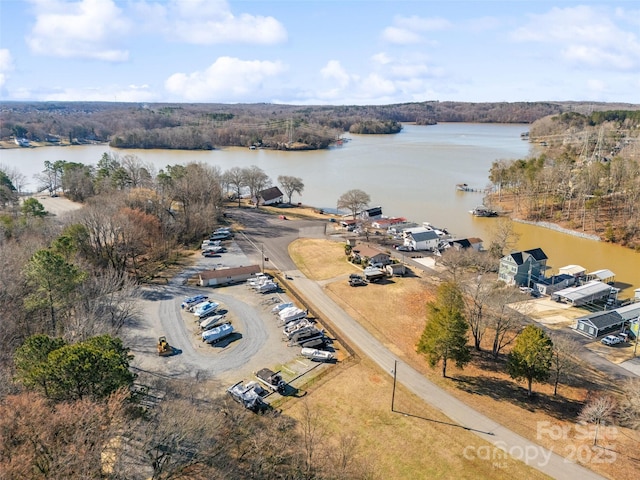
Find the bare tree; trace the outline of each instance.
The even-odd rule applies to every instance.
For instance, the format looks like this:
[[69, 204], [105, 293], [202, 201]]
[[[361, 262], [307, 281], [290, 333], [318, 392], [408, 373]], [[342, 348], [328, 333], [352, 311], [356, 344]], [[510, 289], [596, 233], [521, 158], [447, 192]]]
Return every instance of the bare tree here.
[[311, 408], [306, 398], [303, 404], [303, 409], [301, 423], [302, 433], [302, 437], [305, 459], [305, 469], [307, 476], [312, 477], [314, 471], [316, 467], [315, 463], [316, 457], [316, 450], [320, 447], [320, 443], [322, 438], [322, 433], [320, 427], [320, 418], [319, 413]]
[[489, 252], [493, 258], [498, 259], [509, 253], [516, 244], [520, 235], [514, 231], [513, 222], [507, 218], [500, 218], [491, 230], [492, 237], [490, 243]]
[[282, 176], [278, 176], [278, 181], [284, 189], [284, 193], [288, 196], [289, 204], [291, 204], [292, 193], [297, 193], [301, 195], [304, 188], [304, 184], [301, 178], [292, 176], [284, 176], [280, 175]]
[[123, 157], [120, 162], [122, 168], [126, 173], [126, 175], [129, 180], [129, 187], [134, 188], [144, 187], [148, 188], [153, 186], [156, 170], [152, 163], [146, 162], [142, 162], [138, 156], [128, 154]]
[[496, 359], [503, 348], [510, 344], [516, 339], [518, 331], [522, 324], [522, 313], [513, 309], [509, 304], [515, 301], [519, 296], [519, 292], [515, 289], [511, 287], [504, 287], [491, 290], [492, 294], [487, 298], [487, 302], [490, 306], [490, 310], [487, 316], [487, 327], [493, 330], [492, 355]]
[[578, 363], [574, 356], [575, 352], [579, 351], [579, 345], [571, 339], [557, 334], [553, 339], [553, 353], [551, 370], [552, 370], [554, 377], [554, 397], [557, 393], [558, 385], [562, 377], [566, 375], [568, 371]]
[[124, 406], [127, 397], [126, 392], [117, 392], [106, 402], [95, 402], [87, 399], [56, 404], [52, 404], [46, 399], [35, 393], [25, 393], [4, 398], [0, 405], [0, 468], [2, 478], [56, 479], [89, 478], [102, 478], [103, 454], [108, 441], [114, 438], [123, 426]]
[[626, 381], [623, 387], [623, 396], [620, 405], [620, 418], [623, 423], [636, 430], [640, 429], [640, 379], [634, 378]]
[[597, 445], [599, 426], [604, 423], [611, 422], [614, 414], [617, 408], [617, 404], [614, 398], [609, 395], [600, 395], [591, 399], [582, 409], [579, 414], [579, 418], [583, 421], [594, 424], [595, 426], [594, 440], [593, 445]]
[[340, 196], [337, 202], [337, 209], [345, 209], [351, 212], [355, 221], [355, 219], [359, 211], [368, 206], [371, 200], [369, 195], [363, 191], [358, 189], [353, 189], [346, 192]]
[[240, 207], [241, 201], [242, 189], [246, 186], [245, 181], [245, 176], [242, 168], [238, 167], [233, 167], [223, 173], [223, 182], [232, 187], [236, 197], [238, 201], [238, 207]]
[[[143, 419], [129, 431], [129, 442], [135, 449], [139, 456], [133, 463], [141, 462], [150, 472], [149, 477], [155, 480], [167, 480], [177, 478], [185, 478], [185, 474], [189, 472], [188, 478], [216, 478], [214, 465], [217, 459], [224, 456], [224, 447], [221, 443], [225, 418], [212, 404], [194, 399], [185, 398], [165, 383], [164, 388], [169, 387], [169, 392], [161, 388], [158, 392], [165, 392], [162, 400], [149, 411], [149, 418]], [[121, 461], [117, 466], [118, 473], [125, 476], [130, 475], [130, 465]]]
[[6, 165], [0, 164], [0, 172], [4, 173], [15, 189], [18, 193], [22, 192], [26, 182], [26, 176], [20, 172], [17, 168]]
[[466, 310], [466, 316], [474, 341], [474, 347], [477, 351], [481, 351], [481, 343], [487, 327], [487, 313], [485, 308], [492, 293], [495, 283], [488, 275], [479, 272], [478, 274], [469, 276], [463, 284], [463, 288], [466, 294], [464, 297]]
[[109, 269], [105, 269], [89, 277], [80, 288], [80, 302], [76, 308], [77, 312], [73, 322], [69, 327], [73, 339], [82, 341], [93, 336], [104, 334], [117, 335], [121, 333], [122, 327], [139, 313], [139, 298], [140, 290], [138, 284], [125, 272]]
[[244, 185], [248, 186], [250, 197], [251, 199], [255, 199], [256, 203], [256, 207], [258, 207], [259, 199], [259, 193], [271, 185], [271, 181], [267, 174], [260, 168], [254, 165], [250, 166], [250, 167], [243, 169], [243, 175]]

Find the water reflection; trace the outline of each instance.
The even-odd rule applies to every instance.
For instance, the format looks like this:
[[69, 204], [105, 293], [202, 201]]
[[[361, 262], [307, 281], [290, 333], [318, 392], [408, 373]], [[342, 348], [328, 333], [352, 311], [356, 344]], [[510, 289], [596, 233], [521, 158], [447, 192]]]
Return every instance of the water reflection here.
[[[381, 205], [387, 216], [402, 216], [419, 223], [427, 221], [461, 236], [474, 236], [482, 238], [488, 246], [495, 218], [474, 218], [468, 212], [483, 201], [482, 193], [456, 191], [455, 184], [462, 183], [481, 189], [488, 185], [488, 172], [494, 160], [524, 158], [530, 154], [530, 143], [520, 140], [520, 134], [527, 127], [519, 125], [441, 124], [434, 126], [406, 125], [399, 135], [352, 136], [343, 146], [321, 151], [303, 152], [289, 152], [232, 148], [204, 152], [145, 150], [112, 150], [104, 145], [0, 150], [0, 164], [20, 169], [34, 188], [33, 175], [42, 170], [44, 161], [64, 160], [95, 165], [105, 151], [126, 155], [135, 155], [159, 169], [176, 163], [203, 162], [216, 165], [223, 171], [233, 167], [260, 166], [275, 183], [278, 175], [290, 175], [302, 178], [305, 185], [303, 196], [294, 195], [293, 200], [321, 208], [335, 208], [338, 197], [349, 189], [358, 188], [370, 193], [372, 206]], [[521, 234], [517, 249], [542, 248], [549, 258], [548, 263], [555, 274], [560, 267], [570, 264], [580, 264], [589, 271], [606, 268], [612, 270], [621, 284], [633, 286], [626, 288], [623, 296], [631, 296], [633, 288], [640, 288], [640, 255], [630, 250], [602, 242], [590, 241], [547, 229], [518, 223], [515, 230]]]

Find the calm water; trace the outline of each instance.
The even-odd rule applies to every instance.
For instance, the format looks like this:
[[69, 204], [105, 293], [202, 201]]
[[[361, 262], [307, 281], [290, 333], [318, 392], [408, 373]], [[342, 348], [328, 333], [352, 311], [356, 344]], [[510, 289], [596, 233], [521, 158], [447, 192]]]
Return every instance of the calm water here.
[[[263, 169], [275, 183], [278, 175], [290, 175], [302, 178], [306, 188], [301, 196], [294, 195], [293, 201], [324, 208], [335, 208], [338, 197], [347, 190], [358, 188], [371, 195], [371, 206], [381, 205], [386, 216], [402, 216], [419, 223], [427, 221], [461, 236], [479, 236], [488, 244], [495, 219], [477, 219], [467, 212], [483, 201], [481, 193], [458, 192], [454, 185], [463, 182], [475, 188], [484, 188], [488, 183], [488, 172], [494, 160], [524, 158], [530, 154], [531, 144], [520, 139], [520, 134], [527, 127], [519, 125], [455, 124], [430, 126], [405, 125], [402, 132], [396, 135], [352, 135], [343, 146], [321, 151], [301, 152], [286, 152], [232, 148], [203, 152], [147, 150], [113, 150], [106, 146], [60, 147], [0, 150], [0, 164], [18, 168], [29, 180], [31, 190], [37, 185], [32, 176], [42, 170], [44, 161], [64, 160], [95, 165], [105, 151], [126, 155], [133, 154], [159, 169], [167, 165], [194, 161], [215, 164], [223, 171], [235, 166], [243, 167], [256, 165]], [[631, 287], [624, 292], [627, 297], [634, 288], [640, 287], [640, 255], [602, 242], [595, 242], [528, 225], [516, 225], [521, 236], [518, 247], [524, 249], [540, 247], [547, 253], [553, 272], [566, 264], [579, 264], [590, 270], [608, 268], [615, 272], [619, 281]]]

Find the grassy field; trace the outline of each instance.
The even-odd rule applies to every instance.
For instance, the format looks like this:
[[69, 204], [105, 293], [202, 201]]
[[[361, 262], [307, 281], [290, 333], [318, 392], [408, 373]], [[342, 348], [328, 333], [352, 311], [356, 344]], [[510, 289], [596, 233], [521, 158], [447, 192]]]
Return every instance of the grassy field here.
[[[327, 281], [325, 288], [328, 294], [352, 316], [404, 361], [420, 371], [427, 377], [474, 408], [522, 435], [609, 478], [634, 479], [640, 477], [640, 455], [635, 454], [640, 435], [636, 432], [618, 427], [599, 437], [599, 447], [592, 447], [594, 429], [577, 424], [576, 417], [586, 398], [612, 385], [601, 375], [585, 367], [575, 369], [569, 385], [560, 385], [558, 396], [554, 397], [552, 384], [534, 384], [535, 398], [529, 399], [523, 384], [515, 383], [505, 372], [503, 357], [497, 361], [484, 352], [474, 353], [472, 362], [462, 371], [450, 366], [449, 379], [441, 378], [439, 369], [429, 369], [423, 357], [414, 351], [426, 320], [426, 303], [434, 297], [436, 280], [417, 277], [394, 278], [385, 284], [370, 284], [365, 287], [351, 288], [344, 278], [357, 267], [345, 262], [343, 245], [323, 240], [300, 239], [290, 246], [291, 257], [299, 262], [300, 270], [314, 274], [313, 279]], [[361, 407], [362, 395], [350, 389], [355, 384], [367, 392], [367, 405], [380, 405], [381, 412], [390, 400], [390, 388], [366, 388], [365, 379], [377, 386], [388, 383], [388, 376], [379, 374], [374, 366], [362, 362], [327, 382], [314, 396], [331, 415], [326, 423], [338, 425], [348, 424], [358, 429], [362, 454], [377, 451], [379, 466], [386, 478], [427, 478], [433, 476], [451, 476], [434, 471], [423, 477], [424, 460], [413, 454], [400, 466], [395, 466], [393, 458], [404, 452], [403, 445], [410, 450], [419, 442], [409, 441], [417, 431], [424, 436], [435, 435], [437, 440], [430, 444], [428, 467], [436, 463], [446, 465], [441, 472], [456, 472], [455, 476], [474, 478], [500, 478], [503, 472], [500, 467], [464, 462], [460, 445], [472, 440], [460, 439], [462, 432], [447, 429], [434, 431], [436, 425], [412, 417], [396, 424], [381, 446], [379, 443], [379, 414], [371, 415]], [[434, 418], [428, 407], [405, 392], [401, 397], [406, 402], [411, 413], [420, 417]], [[544, 426], [564, 429], [564, 436], [550, 435]], [[510, 478], [518, 476], [510, 465], [508, 471]], [[415, 413], [416, 408], [427, 410], [425, 414]], [[292, 405], [292, 415], [299, 408]], [[534, 473], [523, 473], [527, 479]], [[399, 451], [393, 451], [397, 442]], [[463, 442], [452, 445], [447, 442]]]

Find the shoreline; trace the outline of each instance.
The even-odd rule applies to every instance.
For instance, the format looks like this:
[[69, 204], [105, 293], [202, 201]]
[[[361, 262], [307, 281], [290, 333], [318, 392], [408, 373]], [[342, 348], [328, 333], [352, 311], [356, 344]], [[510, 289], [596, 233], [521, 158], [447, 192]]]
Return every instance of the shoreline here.
[[535, 226], [545, 228], [577, 237], [595, 241], [601, 241], [600, 237], [594, 234], [585, 233], [574, 230], [568, 229], [557, 224], [549, 222], [541, 222], [529, 221], [517, 218], [512, 218], [513, 221], [516, 222]]

